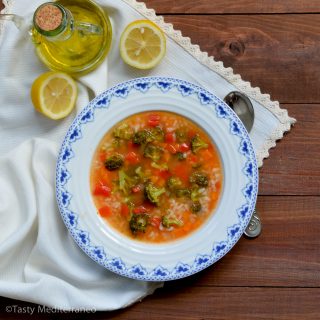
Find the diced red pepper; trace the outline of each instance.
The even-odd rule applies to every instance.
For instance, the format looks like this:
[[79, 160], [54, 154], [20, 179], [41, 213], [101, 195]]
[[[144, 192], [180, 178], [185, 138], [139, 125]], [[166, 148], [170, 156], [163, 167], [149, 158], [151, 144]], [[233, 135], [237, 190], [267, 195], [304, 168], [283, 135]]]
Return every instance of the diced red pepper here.
[[95, 187], [94, 191], [93, 192], [94, 195], [98, 195], [102, 196], [109, 197], [111, 193], [111, 188], [104, 184], [100, 181], [99, 182]]
[[166, 180], [171, 176], [171, 174], [169, 170], [159, 170], [158, 173], [160, 177]]
[[158, 228], [159, 228], [159, 227], [161, 223], [161, 218], [156, 216], [152, 217], [150, 220], [150, 224], [155, 227]]
[[171, 144], [168, 144], [166, 147], [166, 148], [170, 153], [175, 154], [177, 153], [177, 150], [175, 146]]
[[121, 215], [125, 217], [129, 216], [130, 210], [127, 204], [122, 204], [121, 207]]
[[100, 216], [107, 218], [108, 217], [112, 214], [112, 212], [109, 206], [105, 206], [99, 209]]
[[154, 127], [158, 126], [160, 123], [160, 115], [155, 114], [151, 114], [150, 116], [149, 114], [148, 121], [148, 125]]
[[176, 139], [175, 134], [172, 132], [167, 132], [165, 136], [165, 142], [170, 143], [175, 143]]
[[182, 143], [181, 145], [180, 143], [179, 150], [181, 152], [186, 152], [190, 150], [190, 146], [186, 143]]
[[137, 186], [132, 187], [132, 191], [133, 193], [137, 193], [141, 191], [141, 186], [139, 185], [135, 185]]
[[140, 162], [140, 158], [139, 157], [135, 152], [132, 151], [130, 152], [125, 156], [125, 160], [131, 164], [138, 164]]
[[146, 213], [148, 210], [143, 206], [139, 206], [133, 209], [133, 213], [136, 214]]

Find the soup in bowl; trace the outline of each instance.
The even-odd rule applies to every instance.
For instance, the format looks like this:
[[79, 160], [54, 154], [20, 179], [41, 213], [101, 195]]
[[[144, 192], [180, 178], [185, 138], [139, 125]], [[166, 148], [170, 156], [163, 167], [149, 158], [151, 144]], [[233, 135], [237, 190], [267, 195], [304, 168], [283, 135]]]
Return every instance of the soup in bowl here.
[[227, 105], [213, 94], [198, 86], [183, 80], [159, 77], [135, 79], [121, 83], [107, 90], [91, 101], [75, 119], [71, 125], [62, 144], [58, 158], [56, 174], [56, 192], [58, 204], [62, 218], [71, 235], [84, 252], [100, 265], [115, 273], [135, 279], [153, 281], [171, 280], [185, 277], [204, 269], [224, 256], [237, 242], [248, 224], [255, 205], [258, 189], [258, 169], [253, 147], [247, 132], [239, 119]]
[[91, 166], [90, 177], [91, 193], [98, 213], [105, 222], [112, 226], [115, 230], [132, 239], [153, 243], [167, 242], [183, 238], [199, 228], [213, 213], [220, 198], [223, 177], [221, 163], [218, 151], [211, 139], [205, 131], [191, 120], [179, 114], [163, 111], [149, 111], [134, 114], [119, 122], [106, 133], [100, 142], [94, 154]]

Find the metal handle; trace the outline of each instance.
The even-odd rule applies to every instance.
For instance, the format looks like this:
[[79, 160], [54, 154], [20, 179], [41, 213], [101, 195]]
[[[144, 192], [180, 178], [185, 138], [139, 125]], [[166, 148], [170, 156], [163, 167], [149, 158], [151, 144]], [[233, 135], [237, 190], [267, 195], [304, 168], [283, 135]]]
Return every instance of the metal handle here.
[[260, 218], [257, 210], [255, 209], [252, 214], [250, 221], [244, 233], [247, 237], [252, 238], [254, 238], [260, 235], [261, 233], [262, 227]]

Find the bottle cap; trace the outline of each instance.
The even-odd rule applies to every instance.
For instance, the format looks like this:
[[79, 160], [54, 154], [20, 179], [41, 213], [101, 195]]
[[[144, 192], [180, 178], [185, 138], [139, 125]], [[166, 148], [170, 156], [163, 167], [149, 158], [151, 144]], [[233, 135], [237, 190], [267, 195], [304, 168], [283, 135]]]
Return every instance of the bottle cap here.
[[62, 32], [65, 28], [67, 23], [66, 11], [62, 6], [56, 3], [52, 2], [47, 2], [38, 7], [34, 14], [33, 20], [34, 26], [38, 32], [44, 35], [49, 36], [55, 36]]

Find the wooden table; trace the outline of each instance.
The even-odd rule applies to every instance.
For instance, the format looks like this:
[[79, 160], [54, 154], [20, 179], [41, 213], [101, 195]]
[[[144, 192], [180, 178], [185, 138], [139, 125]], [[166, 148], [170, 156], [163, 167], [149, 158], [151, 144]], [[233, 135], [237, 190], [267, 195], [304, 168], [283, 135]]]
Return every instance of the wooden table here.
[[[127, 309], [110, 313], [86, 314], [86, 319], [194, 319], [320, 319], [320, 125], [320, 0], [196, 0], [147, 0], [146, 3], [189, 37], [205, 51], [232, 68], [244, 78], [281, 103], [298, 122], [270, 154], [260, 172], [260, 186], [257, 206], [263, 222], [263, 234], [254, 240], [242, 238], [229, 254], [213, 266], [198, 274], [182, 280], [167, 283], [153, 295]], [[18, 319], [24, 316], [5, 313], [5, 305], [32, 306], [29, 304], [2, 298], [0, 302], [0, 319]], [[34, 314], [35, 318], [52, 318], [52, 315]], [[79, 317], [75, 314], [58, 317], [68, 319]]]

